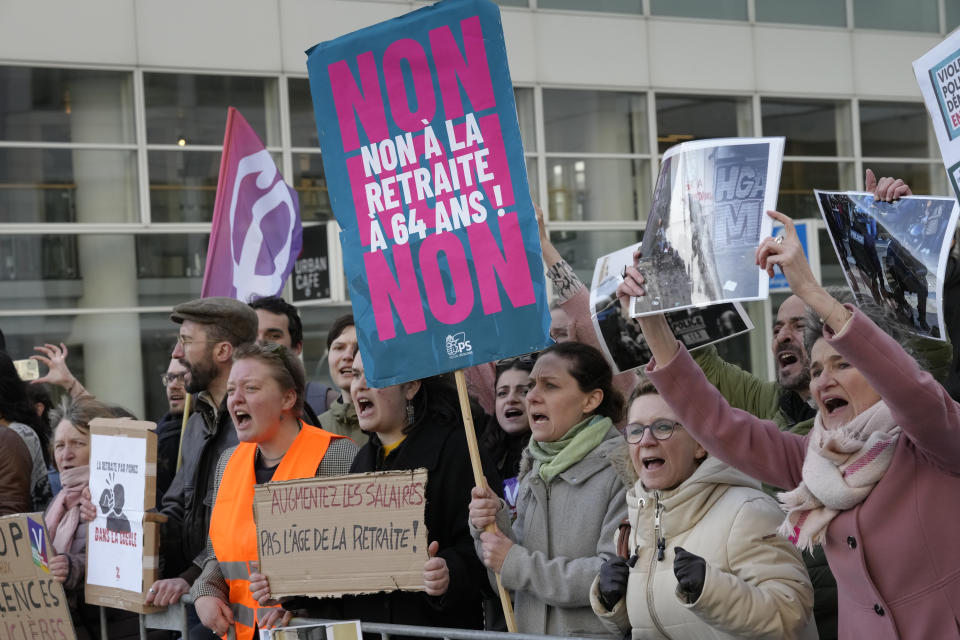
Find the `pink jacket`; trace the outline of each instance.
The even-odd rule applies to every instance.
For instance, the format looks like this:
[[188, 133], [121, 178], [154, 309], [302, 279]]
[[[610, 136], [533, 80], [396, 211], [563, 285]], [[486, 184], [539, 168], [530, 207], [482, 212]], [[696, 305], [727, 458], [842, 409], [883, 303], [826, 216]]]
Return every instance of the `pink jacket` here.
[[[828, 339], [834, 348], [859, 370], [886, 402], [902, 430], [891, 466], [863, 503], [837, 516], [828, 527], [824, 549], [838, 585], [839, 638], [879, 640], [889, 638], [947, 639], [960, 637], [960, 406], [890, 338], [858, 310], [843, 334]], [[779, 430], [775, 424], [730, 407], [682, 346], [672, 362], [656, 371], [648, 364], [647, 374], [690, 433], [712, 454], [768, 484], [792, 488], [799, 484], [808, 438]]]

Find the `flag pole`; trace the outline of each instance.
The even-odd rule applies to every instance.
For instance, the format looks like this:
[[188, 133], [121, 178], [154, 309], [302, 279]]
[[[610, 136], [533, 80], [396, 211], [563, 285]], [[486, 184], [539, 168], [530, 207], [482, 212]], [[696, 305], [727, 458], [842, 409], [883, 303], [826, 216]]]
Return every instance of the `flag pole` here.
[[[487, 488], [487, 484], [483, 471], [472, 416], [465, 377], [462, 368], [454, 371], [460, 404], [473, 473], [476, 486]], [[517, 632], [517, 626], [510, 597], [502, 583], [500, 573], [495, 573], [497, 586], [507, 626], [509, 632]], [[485, 527], [485, 532], [493, 532], [497, 531], [495, 523], [491, 523]]]

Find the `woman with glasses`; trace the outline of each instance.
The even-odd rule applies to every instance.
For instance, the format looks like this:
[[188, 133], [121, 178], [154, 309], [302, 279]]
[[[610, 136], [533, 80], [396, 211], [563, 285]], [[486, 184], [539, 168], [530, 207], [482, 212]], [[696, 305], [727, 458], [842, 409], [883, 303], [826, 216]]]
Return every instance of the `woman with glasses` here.
[[[516, 520], [511, 522], [510, 509], [487, 488], [474, 487], [470, 509], [470, 522], [478, 554], [488, 569], [501, 575], [503, 586], [514, 593], [516, 619], [520, 632], [572, 636], [613, 637], [590, 609], [589, 587], [603, 562], [614, 555], [613, 535], [626, 514], [625, 492], [631, 481], [618, 474], [615, 461], [627, 466], [625, 446], [614, 425], [623, 415], [623, 397], [613, 388], [611, 368], [598, 350], [579, 342], [563, 342], [550, 347], [540, 354], [531, 373], [532, 385], [524, 398], [532, 436], [520, 462]], [[482, 532], [490, 524], [495, 524], [498, 531]]]
[[629, 526], [621, 526], [616, 539], [619, 556], [605, 562], [591, 588], [591, 606], [606, 628], [620, 636], [631, 631], [633, 638], [817, 638], [812, 616], [813, 590], [799, 552], [784, 538], [775, 533], [783, 517], [774, 500], [760, 490], [760, 483], [713, 457], [682, 427], [674, 413], [649, 382], [643, 381], [633, 392], [628, 410], [628, 424], [622, 429], [638, 479], [626, 496]]

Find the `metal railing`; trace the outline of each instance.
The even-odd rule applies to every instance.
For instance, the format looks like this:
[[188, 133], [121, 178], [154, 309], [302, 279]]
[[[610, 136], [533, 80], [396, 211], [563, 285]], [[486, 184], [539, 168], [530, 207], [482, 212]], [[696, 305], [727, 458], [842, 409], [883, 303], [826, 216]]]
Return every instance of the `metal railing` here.
[[[361, 622], [362, 632], [379, 634], [382, 640], [388, 640], [396, 636], [413, 636], [451, 640], [588, 640], [583, 638], [522, 633], [515, 633], [470, 629], [459, 629], [383, 623]], [[145, 640], [147, 629], [160, 629], [180, 632], [183, 640], [189, 640], [189, 631], [187, 624], [186, 603], [182, 601], [176, 605], [169, 607], [163, 612], [140, 615], [140, 639]], [[329, 619], [295, 618], [290, 622], [290, 626], [336, 622]], [[101, 633], [103, 640], [107, 640], [105, 633], [106, 625], [103, 624]], [[103, 611], [101, 607], [101, 620], [103, 620]]]
[[[570, 636], [558, 636], [523, 633], [515, 633], [470, 629], [460, 629], [422, 626], [381, 623], [361, 622], [361, 628], [364, 633], [379, 633], [382, 640], [389, 640], [393, 636], [414, 636], [453, 640], [587, 640], [589, 639]], [[330, 622], [335, 621], [327, 619], [295, 618], [290, 622], [290, 626]]]

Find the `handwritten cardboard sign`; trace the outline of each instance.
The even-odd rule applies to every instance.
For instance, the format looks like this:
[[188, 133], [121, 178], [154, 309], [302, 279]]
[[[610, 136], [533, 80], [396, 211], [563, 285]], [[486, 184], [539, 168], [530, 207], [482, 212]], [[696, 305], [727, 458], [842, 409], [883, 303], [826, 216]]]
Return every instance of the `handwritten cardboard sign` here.
[[87, 550], [85, 602], [143, 613], [162, 610], [144, 605], [147, 590], [157, 578], [158, 523], [166, 519], [163, 515], [145, 512], [155, 501], [157, 443], [154, 423], [122, 419], [96, 419], [91, 422], [90, 492], [97, 509], [97, 517], [89, 524]]
[[60, 640], [76, 638], [62, 585], [55, 581], [49, 567], [49, 562], [55, 555], [49, 541], [40, 513], [10, 515], [0, 518], [0, 640], [18, 640], [28, 638], [46, 638]]
[[427, 470], [419, 470], [345, 475], [332, 478], [312, 478], [258, 485], [255, 490], [254, 513], [257, 525], [258, 549], [261, 571], [268, 576], [273, 596], [305, 595], [321, 597], [399, 590], [423, 591], [423, 565], [427, 558], [427, 534], [424, 523]]

